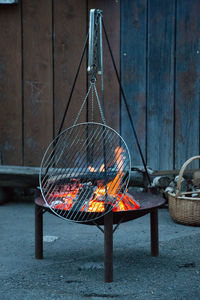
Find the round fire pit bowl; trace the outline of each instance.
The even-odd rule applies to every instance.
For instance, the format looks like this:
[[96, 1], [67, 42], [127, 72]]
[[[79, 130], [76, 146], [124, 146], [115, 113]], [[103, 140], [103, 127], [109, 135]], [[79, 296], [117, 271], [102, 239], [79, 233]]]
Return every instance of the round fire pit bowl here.
[[[139, 204], [140, 204], [140, 208], [139, 208], [135, 210], [117, 211], [113, 211], [113, 224], [116, 224], [125, 222], [136, 219], [145, 215], [149, 213], [155, 209], [161, 206], [165, 203], [165, 199], [155, 194], [143, 192], [136, 192], [138, 193], [134, 193], [134, 197]], [[43, 198], [39, 196], [35, 199], [35, 203], [46, 211], [47, 211], [55, 215], [52, 210], [48, 207]], [[83, 222], [82, 224], [91, 225], [104, 225], [104, 216], [102, 213], [102, 217], [99, 218], [94, 221]], [[96, 213], [89, 212], [87, 214], [94, 214]], [[86, 214], [86, 218], [89, 218], [88, 217]]]

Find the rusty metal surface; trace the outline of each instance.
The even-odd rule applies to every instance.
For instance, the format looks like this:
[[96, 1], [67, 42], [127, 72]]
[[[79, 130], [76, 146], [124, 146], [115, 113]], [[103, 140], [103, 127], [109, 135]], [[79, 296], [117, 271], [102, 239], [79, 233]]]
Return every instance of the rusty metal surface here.
[[[134, 193], [134, 195], [135, 199], [139, 202], [141, 206], [139, 209], [135, 210], [124, 211], [118, 212], [113, 212], [113, 224], [118, 224], [119, 222], [123, 223], [143, 216], [157, 208], [161, 206], [165, 203], [165, 199], [157, 195], [150, 193]], [[53, 213], [48, 207], [42, 197], [38, 197], [34, 200], [36, 204], [42, 207], [47, 211], [51, 213]], [[83, 224], [92, 225], [96, 225], [94, 224], [103, 225], [104, 223], [104, 218], [102, 215], [102, 217], [95, 221], [95, 223], [93, 222], [89, 222]], [[87, 213], [90, 214], [92, 213]]]

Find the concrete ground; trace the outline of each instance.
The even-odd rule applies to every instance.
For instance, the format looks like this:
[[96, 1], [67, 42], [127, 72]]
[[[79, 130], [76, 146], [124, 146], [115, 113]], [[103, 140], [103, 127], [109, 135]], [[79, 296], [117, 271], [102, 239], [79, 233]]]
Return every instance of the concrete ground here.
[[175, 224], [171, 219], [167, 209], [159, 209], [160, 257], [151, 257], [150, 252], [149, 215], [120, 225], [114, 235], [114, 282], [105, 284], [103, 280], [103, 234], [94, 226], [79, 225], [62, 220], [48, 213], [44, 214], [44, 260], [34, 260], [34, 205], [30, 203], [8, 203], [0, 207], [0, 299], [82, 299], [86, 300], [137, 299], [183, 299], [196, 300], [200, 299], [200, 228]]

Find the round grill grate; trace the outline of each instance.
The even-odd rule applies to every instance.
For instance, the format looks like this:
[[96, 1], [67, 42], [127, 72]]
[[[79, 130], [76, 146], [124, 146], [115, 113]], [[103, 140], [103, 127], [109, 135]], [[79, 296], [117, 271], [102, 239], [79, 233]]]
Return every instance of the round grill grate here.
[[122, 137], [114, 130], [108, 126], [100, 123], [90, 122], [77, 124], [66, 129], [52, 141], [46, 151], [42, 160], [39, 177], [41, 192], [46, 203], [53, 212], [60, 217], [75, 222], [87, 222], [97, 219], [112, 210], [115, 205], [121, 200], [128, 185], [130, 174], [130, 156], [128, 148]]

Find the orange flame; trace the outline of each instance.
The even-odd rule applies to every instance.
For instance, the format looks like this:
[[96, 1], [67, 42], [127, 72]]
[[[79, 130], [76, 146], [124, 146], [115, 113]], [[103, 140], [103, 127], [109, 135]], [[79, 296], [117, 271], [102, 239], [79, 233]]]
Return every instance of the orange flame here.
[[[108, 185], [98, 186], [89, 200], [87, 205], [85, 204], [81, 209], [81, 211], [94, 212], [104, 212], [105, 208], [105, 194], [108, 200], [107, 203], [113, 206], [113, 211], [115, 212], [133, 210], [140, 208], [139, 203], [131, 195], [126, 193], [124, 194], [120, 193], [121, 185], [121, 181], [124, 175], [124, 174], [121, 170], [123, 166], [123, 148], [118, 146], [115, 150], [115, 156], [118, 172], [114, 179], [107, 184]], [[75, 187], [69, 185], [64, 188], [65, 192], [55, 192], [50, 195], [50, 199], [51, 205], [54, 209], [70, 210], [79, 193], [79, 189], [82, 187], [82, 183], [76, 183]], [[105, 166], [103, 163], [98, 170], [91, 166], [88, 167], [89, 171], [92, 173], [99, 171], [101, 172], [105, 172]]]

